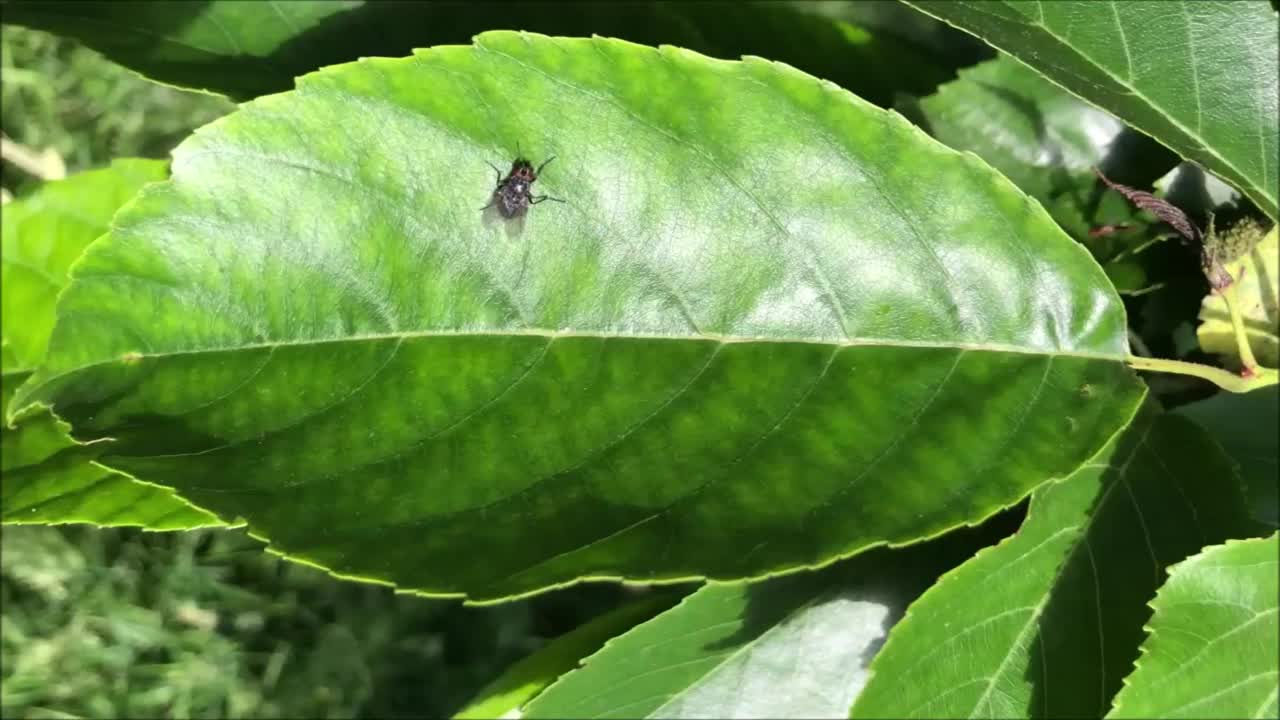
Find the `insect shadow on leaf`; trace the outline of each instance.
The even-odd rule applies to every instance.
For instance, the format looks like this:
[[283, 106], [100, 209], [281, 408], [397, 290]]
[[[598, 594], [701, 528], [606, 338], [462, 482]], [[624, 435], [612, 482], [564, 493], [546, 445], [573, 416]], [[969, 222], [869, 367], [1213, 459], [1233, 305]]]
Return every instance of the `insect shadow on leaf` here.
[[[552, 155], [535, 168], [531, 162], [524, 158], [517, 147], [517, 156], [505, 178], [500, 169], [492, 164], [488, 163], [495, 173], [495, 186], [488, 204], [481, 208], [483, 225], [489, 227], [502, 220], [504, 233], [510, 241], [523, 234], [529, 207], [549, 199], [563, 204], [564, 200], [546, 195], [533, 195], [532, 187], [545, 167], [556, 158]], [[522, 251], [521, 266], [516, 282], [517, 287], [522, 283], [526, 271], [530, 249], [526, 244]]]

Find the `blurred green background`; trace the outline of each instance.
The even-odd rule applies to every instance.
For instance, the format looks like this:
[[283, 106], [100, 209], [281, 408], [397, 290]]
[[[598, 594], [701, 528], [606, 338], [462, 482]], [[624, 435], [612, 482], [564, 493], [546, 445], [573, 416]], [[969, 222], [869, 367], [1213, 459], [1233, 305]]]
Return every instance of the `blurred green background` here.
[[[585, 586], [499, 607], [469, 608], [458, 602], [397, 595], [386, 587], [339, 581], [318, 570], [278, 559], [242, 530], [159, 533], [79, 527], [7, 526], [0, 533], [0, 712], [5, 718], [130, 717], [437, 717], [451, 714], [506, 666], [592, 616], [617, 604], [626, 591], [612, 586]], [[7, 26], [0, 29], [0, 128], [9, 147], [0, 169], [0, 183], [8, 196], [21, 197], [46, 178], [105, 165], [116, 156], [163, 158], [190, 131], [235, 109], [225, 98], [182, 91], [149, 82], [73, 42], [35, 31]], [[15, 143], [24, 161], [11, 161]]]

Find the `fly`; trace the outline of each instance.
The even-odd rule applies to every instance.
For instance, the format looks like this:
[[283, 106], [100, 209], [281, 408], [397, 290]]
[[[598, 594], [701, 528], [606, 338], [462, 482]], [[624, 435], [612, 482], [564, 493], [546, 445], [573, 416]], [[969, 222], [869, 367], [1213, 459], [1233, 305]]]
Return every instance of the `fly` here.
[[543, 170], [556, 156], [552, 156], [535, 169], [529, 161], [518, 156], [507, 175], [503, 177], [500, 169], [490, 163], [496, 174], [496, 183], [490, 202], [481, 211], [494, 207], [503, 218], [510, 219], [522, 217], [527, 211], [529, 206], [548, 200], [564, 203], [564, 200], [546, 195], [534, 196], [531, 191], [531, 187]]

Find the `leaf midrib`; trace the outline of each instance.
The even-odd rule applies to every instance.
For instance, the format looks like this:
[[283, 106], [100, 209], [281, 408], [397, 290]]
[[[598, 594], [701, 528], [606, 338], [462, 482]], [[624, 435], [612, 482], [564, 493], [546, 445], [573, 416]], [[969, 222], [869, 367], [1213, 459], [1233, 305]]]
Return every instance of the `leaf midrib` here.
[[[786, 344], [807, 344], [846, 347], [899, 347], [999, 352], [1040, 356], [1071, 357], [1086, 359], [1124, 361], [1125, 354], [1101, 351], [1051, 349], [994, 342], [941, 341], [867, 337], [837, 339], [797, 336], [735, 335], [706, 332], [684, 335], [670, 333], [618, 332], [582, 330], [554, 330], [539, 328], [506, 328], [489, 330], [411, 330], [381, 333], [354, 334], [349, 336], [285, 340], [154, 352], [133, 352], [125, 354], [132, 360], [215, 353], [346, 342], [396, 340], [423, 338], [512, 337], [542, 337], [551, 340], [578, 338], [641, 340], [700, 341], [724, 344], [767, 343]], [[62, 375], [87, 368], [118, 361], [116, 357], [56, 373]]]
[[1066, 357], [1100, 361], [1125, 362], [1124, 354], [1098, 351], [1047, 349], [1001, 343], [985, 343], [954, 341], [929, 341], [887, 338], [859, 338], [827, 339], [812, 337], [764, 336], [742, 336], [707, 333], [684, 335], [656, 333], [613, 333], [601, 331], [562, 331], [534, 328], [511, 328], [498, 330], [428, 330], [362, 334], [343, 337], [304, 339], [152, 352], [130, 352], [52, 373], [33, 386], [22, 386], [18, 388], [5, 420], [13, 418], [32, 403], [27, 399], [53, 380], [90, 369], [123, 361], [134, 362], [149, 359], [263, 350], [334, 343], [396, 341], [419, 338], [471, 338], [540, 337], [552, 342], [560, 339], [593, 338], [608, 340], [661, 340], [717, 343], [721, 345], [757, 343], [819, 345], [841, 348], [856, 347], [891, 347], [986, 352], [1034, 356]]

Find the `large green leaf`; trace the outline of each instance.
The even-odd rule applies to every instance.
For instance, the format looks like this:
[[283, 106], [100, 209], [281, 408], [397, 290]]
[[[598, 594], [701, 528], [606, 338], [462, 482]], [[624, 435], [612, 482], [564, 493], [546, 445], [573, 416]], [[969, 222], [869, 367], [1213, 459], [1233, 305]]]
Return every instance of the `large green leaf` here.
[[67, 270], [89, 243], [107, 231], [113, 213], [147, 183], [162, 180], [167, 176], [167, 163], [160, 161], [121, 158], [107, 168], [82, 173], [44, 185], [31, 195], [7, 204], [0, 216], [0, 325], [8, 352], [6, 370], [33, 369], [43, 357], [54, 323], [54, 305], [57, 295], [68, 282]]
[[1279, 535], [1273, 534], [1269, 538], [1236, 541], [1213, 547], [1175, 566], [1152, 604], [1154, 611], [1137, 669], [1126, 681], [1108, 718], [1273, 718], [1280, 715], [1279, 691], [1280, 667], [1276, 650], [1280, 643]]
[[1275, 9], [1267, 1], [1207, 2], [1196, 0], [1161, 0], [1157, 2], [1097, 2], [1093, 0], [906, 0], [909, 4], [970, 32], [1013, 55], [1081, 97], [1113, 113], [1240, 188], [1264, 211], [1276, 219], [1280, 163], [1277, 158], [1280, 117], [1276, 88], [1280, 78], [1280, 30]]
[[[370, 56], [404, 56], [421, 47], [469, 42], [473, 35], [487, 30], [510, 28], [563, 36], [611, 36], [652, 45], [671, 44], [731, 60], [747, 54], [768, 57], [833, 81], [880, 105], [889, 105], [895, 91], [926, 93], [949, 76], [957, 60], [936, 55], [922, 56], [917, 46], [886, 32], [870, 32], [855, 25], [812, 16], [775, 3], [753, 2], [478, 2], [319, 0], [250, 3], [239, 0], [211, 0], [207, 2], [125, 2], [121, 0], [25, 0], [6, 4], [5, 20], [74, 37], [119, 62], [163, 82], [220, 92], [239, 99], [292, 89], [295, 77], [326, 66]], [[865, 72], [868, 66], [894, 67], [894, 72]]]
[[1025, 524], [1015, 536], [977, 556], [943, 578], [911, 606], [872, 665], [872, 678], [852, 709], [852, 717], [1100, 717], [1136, 659], [1149, 601], [1162, 581], [1165, 567], [1249, 527], [1230, 462], [1196, 424], [1174, 415], [1158, 415], [1150, 407], [1110, 447], [1071, 477], [1036, 490]]
[[[115, 437], [111, 466], [168, 485], [227, 519], [243, 516], [279, 549], [343, 573], [390, 581], [421, 591], [497, 599], [583, 578], [734, 579], [822, 564], [878, 544], [908, 542], [978, 520], [1091, 457], [1133, 414], [1142, 387], [1123, 363], [1125, 314], [1099, 268], [1040, 208], [979, 160], [945, 148], [899, 118], [796, 70], [761, 60], [718, 62], [683, 50], [502, 32], [403, 59], [373, 59], [310, 74], [297, 92], [263, 98], [201, 131], [174, 152], [174, 181], [148, 189], [77, 265], [73, 285], [63, 294], [49, 361], [24, 389], [23, 401], [48, 400], [86, 437]], [[538, 159], [558, 154], [535, 187], [566, 201], [535, 205], [524, 224], [482, 220], [495, 178], [485, 161], [505, 162], [520, 143]]]
[[991, 533], [985, 528], [903, 548], [879, 549], [823, 570], [771, 579], [753, 584], [708, 584], [670, 610], [607, 643], [604, 649], [587, 659], [582, 668], [563, 677], [527, 706], [525, 718], [676, 718], [843, 717], [867, 678], [867, 667], [892, 626], [910, 603], [940, 574], [970, 555]]
[[[94, 459], [102, 449], [101, 444], [85, 445], [73, 441], [68, 434], [68, 426], [46, 409], [34, 407], [18, 418], [13, 426], [5, 423], [0, 430], [0, 522], [7, 524], [46, 524], [89, 523], [105, 526], [140, 526], [150, 530], [173, 530], [222, 525], [217, 518], [175, 497], [171, 490], [143, 483], [97, 464]], [[26, 377], [26, 373], [6, 373], [0, 376], [0, 409], [7, 410], [14, 390]]]
[[1280, 475], [1280, 387], [1271, 386], [1255, 390], [1246, 394], [1223, 392], [1201, 401], [1180, 407], [1175, 411], [1198, 422], [1215, 437], [1227, 452], [1239, 465], [1246, 492], [1254, 518], [1274, 528], [1280, 526], [1280, 490], [1275, 479]]

